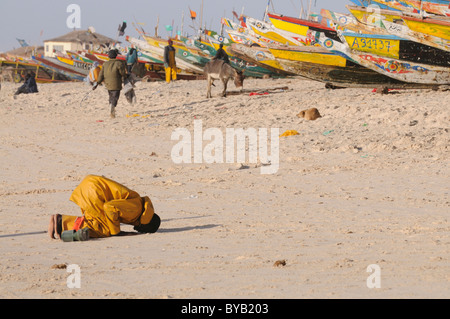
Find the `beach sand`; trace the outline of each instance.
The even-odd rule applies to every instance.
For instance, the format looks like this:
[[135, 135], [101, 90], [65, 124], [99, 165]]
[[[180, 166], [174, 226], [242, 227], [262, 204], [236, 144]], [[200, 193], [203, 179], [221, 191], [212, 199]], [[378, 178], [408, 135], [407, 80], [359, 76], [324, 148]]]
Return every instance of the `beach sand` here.
[[[91, 93], [81, 106], [80, 101], [91, 89], [84, 84], [41, 84], [39, 94], [11, 97], [18, 85], [4, 82], [0, 93], [0, 255], [0, 298], [276, 298], [448, 298], [450, 294], [449, 124], [448, 91], [414, 90], [398, 91], [385, 95], [373, 93], [371, 89], [326, 89], [323, 84], [296, 78], [283, 79], [246, 79], [244, 89], [253, 91], [288, 86], [288, 91], [272, 91], [265, 95], [238, 94], [220, 98], [221, 84], [216, 82], [212, 99], [206, 99], [206, 81], [179, 81], [169, 85], [162, 82], [137, 83], [137, 105], [129, 105], [122, 94], [115, 119], [110, 119], [107, 92], [103, 87]], [[73, 243], [51, 240], [47, 234], [24, 234], [46, 230], [51, 214], [81, 215], [80, 209], [69, 200], [72, 191], [87, 174], [104, 175], [150, 197], [163, 222], [157, 234], [102, 239]], [[203, 129], [217, 128], [224, 132], [229, 128], [279, 128], [280, 133], [295, 129], [299, 135], [280, 138], [279, 169], [275, 174], [262, 175], [260, 163], [174, 164], [170, 151], [179, 141], [171, 141], [171, 134], [179, 127], [193, 132], [194, 120], [202, 120]], [[80, 266], [81, 288], [69, 288], [66, 281], [71, 274], [57, 265], [74, 265]], [[369, 288], [366, 281], [373, 273], [366, 271], [370, 265], [379, 265], [380, 288]], [[314, 107], [320, 111], [322, 118], [308, 122], [296, 116], [300, 111]], [[133, 231], [130, 226], [124, 225], [122, 230]], [[231, 83], [228, 90], [236, 91]]]

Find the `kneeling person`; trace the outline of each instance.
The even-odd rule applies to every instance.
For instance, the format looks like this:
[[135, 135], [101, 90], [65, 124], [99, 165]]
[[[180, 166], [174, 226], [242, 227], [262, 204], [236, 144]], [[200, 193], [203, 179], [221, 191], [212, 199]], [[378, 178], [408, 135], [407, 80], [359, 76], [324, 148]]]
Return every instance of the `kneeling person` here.
[[80, 207], [83, 217], [56, 214], [52, 216], [49, 225], [48, 232], [51, 238], [61, 238], [62, 233], [66, 231], [76, 231], [83, 230], [88, 231], [89, 238], [101, 238], [113, 236], [119, 236], [128, 234], [120, 231], [120, 223], [124, 224], [133, 225], [135, 230], [140, 233], [154, 233], [159, 229], [160, 223], [160, 217], [154, 213], [154, 209], [151, 201], [149, 197], [142, 197], [136, 192], [110, 179], [100, 176], [88, 175], [72, 193], [70, 200]]

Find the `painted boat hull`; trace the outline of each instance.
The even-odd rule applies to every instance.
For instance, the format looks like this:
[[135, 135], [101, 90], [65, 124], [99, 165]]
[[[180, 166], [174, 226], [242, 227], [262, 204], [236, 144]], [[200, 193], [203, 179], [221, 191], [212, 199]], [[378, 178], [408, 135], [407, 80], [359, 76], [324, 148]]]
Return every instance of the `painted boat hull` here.
[[88, 63], [79, 61], [64, 57], [60, 56], [56, 56], [56, 59], [64, 66], [77, 72], [85, 75], [86, 77], [89, 73], [90, 68], [91, 70], [92, 64], [93, 63]]
[[357, 66], [349, 67], [337, 67], [333, 66], [307, 63], [285, 60], [281, 59], [277, 59], [280, 64], [286, 69], [298, 75], [308, 79], [324, 83], [329, 87], [360, 88], [386, 88], [393, 89], [432, 88], [435, 86], [407, 83], [391, 78], [369, 69]]
[[450, 40], [450, 21], [445, 21], [434, 19], [429, 19], [427, 18], [421, 19], [409, 17], [403, 17], [403, 20], [410, 29], [414, 31], [423, 33], [437, 37], [447, 40]]
[[343, 67], [347, 66], [347, 60], [344, 58], [329, 51], [324, 48], [320, 47], [289, 47], [283, 48], [280, 47], [276, 48], [270, 48], [270, 51], [276, 59], [288, 60], [298, 62], [317, 64], [333, 66], [339, 67]]
[[294, 74], [283, 69], [283, 68], [278, 62], [272, 54], [267, 48], [255, 47], [251, 47], [246, 45], [234, 43], [229, 50], [232, 54], [242, 59], [247, 60], [253, 63], [269, 70], [277, 74], [284, 76], [292, 75]]
[[424, 1], [416, 0], [404, 0], [405, 4], [406, 3], [417, 10], [421, 9], [426, 12], [445, 16], [448, 11], [450, 7], [450, 1], [435, 0], [431, 1], [423, 0]]
[[32, 58], [38, 63], [43, 65], [50, 69], [63, 74], [72, 80], [79, 81], [83, 81], [87, 77], [83, 74], [79, 73], [57, 63], [59, 61], [55, 59], [41, 57], [37, 56], [33, 56]]
[[41, 83], [52, 83], [69, 82], [73, 82], [70, 78], [60, 72], [48, 68], [40, 64], [28, 62], [22, 61], [24, 62], [0, 61], [0, 68], [12, 68], [14, 71], [14, 73], [20, 76], [24, 76], [26, 71], [33, 71], [36, 75], [36, 82]]
[[292, 33], [300, 35], [304, 37], [309, 37], [310, 32], [322, 32], [326, 34], [330, 38], [338, 40], [337, 31], [321, 24], [301, 19], [294, 18], [272, 13], [268, 13], [268, 17], [275, 28]]
[[321, 34], [320, 40], [324, 47], [337, 54], [339, 54], [365, 67], [397, 80], [410, 83], [429, 85], [450, 85], [450, 68], [425, 65], [417, 63], [407, 62], [396, 59], [378, 56], [373, 54], [353, 50], [345, 43], [332, 40]]
[[447, 40], [430, 35], [419, 32], [414, 31], [403, 25], [386, 21], [382, 21], [387, 31], [394, 35], [395, 35], [426, 45], [442, 50], [446, 51], [450, 51], [450, 40]]
[[439, 66], [450, 67], [450, 51], [443, 50], [420, 43], [402, 38], [392, 35], [388, 36], [382, 35], [369, 35], [350, 33], [342, 33], [350, 49], [375, 55], [390, 58], [398, 59], [403, 61], [417, 63], [434, 66]]

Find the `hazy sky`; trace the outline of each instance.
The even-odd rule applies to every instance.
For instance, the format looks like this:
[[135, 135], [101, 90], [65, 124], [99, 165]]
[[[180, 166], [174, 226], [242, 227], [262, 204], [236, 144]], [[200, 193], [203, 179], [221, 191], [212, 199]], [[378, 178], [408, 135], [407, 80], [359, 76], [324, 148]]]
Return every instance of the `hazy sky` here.
[[[71, 32], [66, 22], [72, 11], [67, 13], [67, 9], [70, 4], [76, 4], [80, 7], [81, 29], [86, 29], [92, 25], [97, 32], [116, 39], [119, 24], [124, 20], [128, 23], [126, 34], [132, 36], [138, 36], [131, 22], [145, 23], [143, 27], [146, 32], [153, 34], [159, 15], [159, 33], [163, 38], [169, 35], [164, 26], [174, 24], [174, 29], [181, 28], [182, 14], [185, 13], [184, 24], [184, 31], [193, 35], [192, 21], [189, 15], [189, 7], [197, 13], [197, 24], [200, 18], [202, 0], [68, 0], [0, 0], [0, 53], [20, 46], [16, 38], [26, 40], [28, 44], [33, 45], [41, 44], [46, 40]], [[258, 19], [262, 19], [268, 0], [248, 0], [244, 1], [232, 0], [219, 1], [215, 0], [203, 0], [203, 24], [216, 31], [220, 31], [220, 18], [224, 15], [231, 18], [234, 9], [239, 15], [244, 7], [244, 14]], [[302, 0], [273, 0], [273, 5], [276, 13], [297, 17], [299, 17]], [[312, 0], [312, 10], [318, 13], [324, 8], [343, 13], [348, 13], [345, 5], [350, 4], [350, 0]], [[304, 7], [308, 6], [309, 0], [303, 0]], [[125, 41], [123, 37], [118, 39]]]

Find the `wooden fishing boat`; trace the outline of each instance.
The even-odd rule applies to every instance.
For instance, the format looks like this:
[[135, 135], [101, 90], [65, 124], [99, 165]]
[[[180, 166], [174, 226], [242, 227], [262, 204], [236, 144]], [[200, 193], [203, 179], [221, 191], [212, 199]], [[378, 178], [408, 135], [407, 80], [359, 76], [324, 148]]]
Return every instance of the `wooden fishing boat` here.
[[[93, 63], [89, 63], [76, 60], [70, 58], [65, 56], [60, 55], [56, 55], [56, 59], [66, 67], [80, 73], [85, 75], [86, 76], [88, 75]], [[55, 63], [59, 63], [57, 62], [55, 61]]]
[[[159, 46], [154, 46], [150, 45], [147, 41], [140, 40], [132, 37], [126, 36], [126, 40], [137, 47], [141, 51], [161, 61], [165, 60], [164, 59], [164, 48]], [[203, 74], [203, 69], [185, 61], [176, 56], [176, 61], [179, 72], [187, 72], [191, 74]]]
[[85, 75], [67, 67], [66, 67], [56, 59], [54, 58], [45, 57], [41, 56], [33, 56], [32, 59], [38, 63], [56, 72], [62, 73], [62, 74], [66, 76], [70, 79], [76, 81], [83, 81], [86, 77], [86, 75]]
[[25, 76], [28, 71], [32, 71], [35, 75], [36, 83], [50, 83], [73, 82], [70, 78], [61, 73], [41, 65], [41, 64], [29, 62], [21, 61], [23, 62], [16, 62], [4, 60], [0, 60], [0, 70], [8, 70], [12, 72], [14, 82], [20, 82]]
[[401, 60], [405, 62], [410, 62], [438, 66], [450, 67], [450, 51], [443, 50], [420, 43], [402, 38], [392, 35], [388, 36], [382, 35], [375, 35], [351, 33], [343, 32], [342, 35], [351, 50], [370, 53], [379, 56]]
[[301, 42], [296, 39], [297, 36], [294, 34], [290, 34], [285, 31], [277, 30], [273, 25], [260, 20], [245, 16], [245, 24], [246, 24], [250, 34], [259, 39], [268, 45], [301, 45]]
[[310, 38], [310, 32], [323, 32], [328, 37], [334, 39], [339, 40], [336, 30], [328, 27], [319, 23], [307, 20], [295, 18], [273, 13], [268, 13], [268, 17], [275, 28], [292, 33], [300, 35], [304, 37]]
[[417, 10], [421, 10], [425, 11], [429, 13], [440, 15], [447, 16], [449, 11], [450, 5], [450, 1], [442, 0], [404, 0], [405, 4], [406, 3]]
[[337, 55], [322, 47], [317, 47], [313, 46], [305, 47], [297, 46], [295, 47], [273, 47], [269, 48], [270, 51], [276, 59], [280, 59], [293, 61], [306, 63], [319, 64], [333, 66], [345, 67], [347, 64], [347, 60], [341, 56]]
[[249, 61], [264, 68], [266, 68], [275, 73], [284, 76], [293, 75], [293, 73], [286, 71], [279, 63], [275, 58], [268, 48], [257, 47], [253, 47], [241, 44], [235, 43], [230, 46], [229, 52], [241, 59]]
[[90, 63], [92, 64], [94, 61], [88, 58], [84, 55], [84, 52], [80, 53], [71, 51], [66, 51], [67, 56], [74, 60], [81, 61], [81, 62]]
[[[402, 12], [415, 13], [420, 12], [406, 2], [408, 1], [402, 0], [394, 0], [396, 1], [390, 0], [376, 0], [374, 4], [381, 4], [386, 6], [387, 7], [391, 10], [393, 9]], [[370, 4], [372, 2], [369, 2], [369, 6]]]
[[425, 45], [437, 48], [446, 51], [450, 51], [450, 40], [446, 40], [441, 38], [419, 32], [414, 31], [410, 29], [406, 26], [401, 24], [387, 21], [382, 21], [387, 31], [392, 34], [413, 41], [421, 43]]
[[321, 10], [321, 15], [323, 19], [321, 24], [325, 24], [328, 27], [336, 30], [345, 31], [350, 31], [368, 34], [389, 34], [389, 32], [384, 28], [373, 25], [362, 23], [358, 20], [352, 15], [343, 14], [324, 9]]
[[397, 11], [385, 9], [377, 9], [372, 7], [368, 7], [354, 6], [347, 5], [346, 7], [351, 13], [355, 18], [358, 21], [363, 24], [383, 29], [383, 21], [393, 22], [402, 18], [405, 14], [401, 11]]
[[384, 75], [367, 68], [362, 67], [356, 64], [351, 66], [341, 67], [326, 65], [306, 63], [281, 59], [277, 59], [284, 69], [308, 79], [320, 82], [325, 83], [327, 88], [365, 88], [396, 89], [414, 89], [433, 88], [436, 86], [403, 82]]
[[[186, 71], [194, 73], [202, 74], [204, 65], [210, 60], [206, 60], [208, 59], [199, 60], [197, 56], [194, 55], [189, 51], [178, 45], [174, 43], [174, 46], [176, 46], [176, 62], [178, 67]], [[147, 44], [146, 46], [141, 43], [140, 47], [153, 54], [160, 60], [164, 60], [164, 48], [168, 45], [167, 41], [155, 38], [149, 36], [143, 35], [143, 36]]]
[[[223, 48], [228, 55], [230, 60], [231, 65], [237, 69], [242, 71], [246, 77], [253, 77], [260, 78], [266, 76], [278, 76], [280, 72], [276, 72], [268, 67], [265, 67], [261, 64], [257, 64], [250, 60], [245, 58], [241, 53], [238, 57], [230, 48], [230, 45], [224, 45]], [[215, 56], [220, 45], [217, 41], [212, 41], [214, 40], [203, 38], [198, 39], [183, 39], [187, 46], [194, 46], [202, 51], [209, 56], [209, 60]]]
[[365, 67], [397, 80], [409, 83], [428, 85], [450, 85], [450, 68], [446, 67], [421, 64], [421, 63], [408, 62], [397, 59], [380, 56], [371, 53], [351, 50], [344, 38], [342, 42], [331, 39], [322, 34], [320, 36], [320, 40], [321, 44], [332, 52], [340, 55]]
[[446, 40], [450, 40], [450, 20], [444, 20], [432, 18], [420, 18], [404, 16], [402, 18], [405, 23], [410, 29], [414, 31], [419, 32], [441, 38]]

